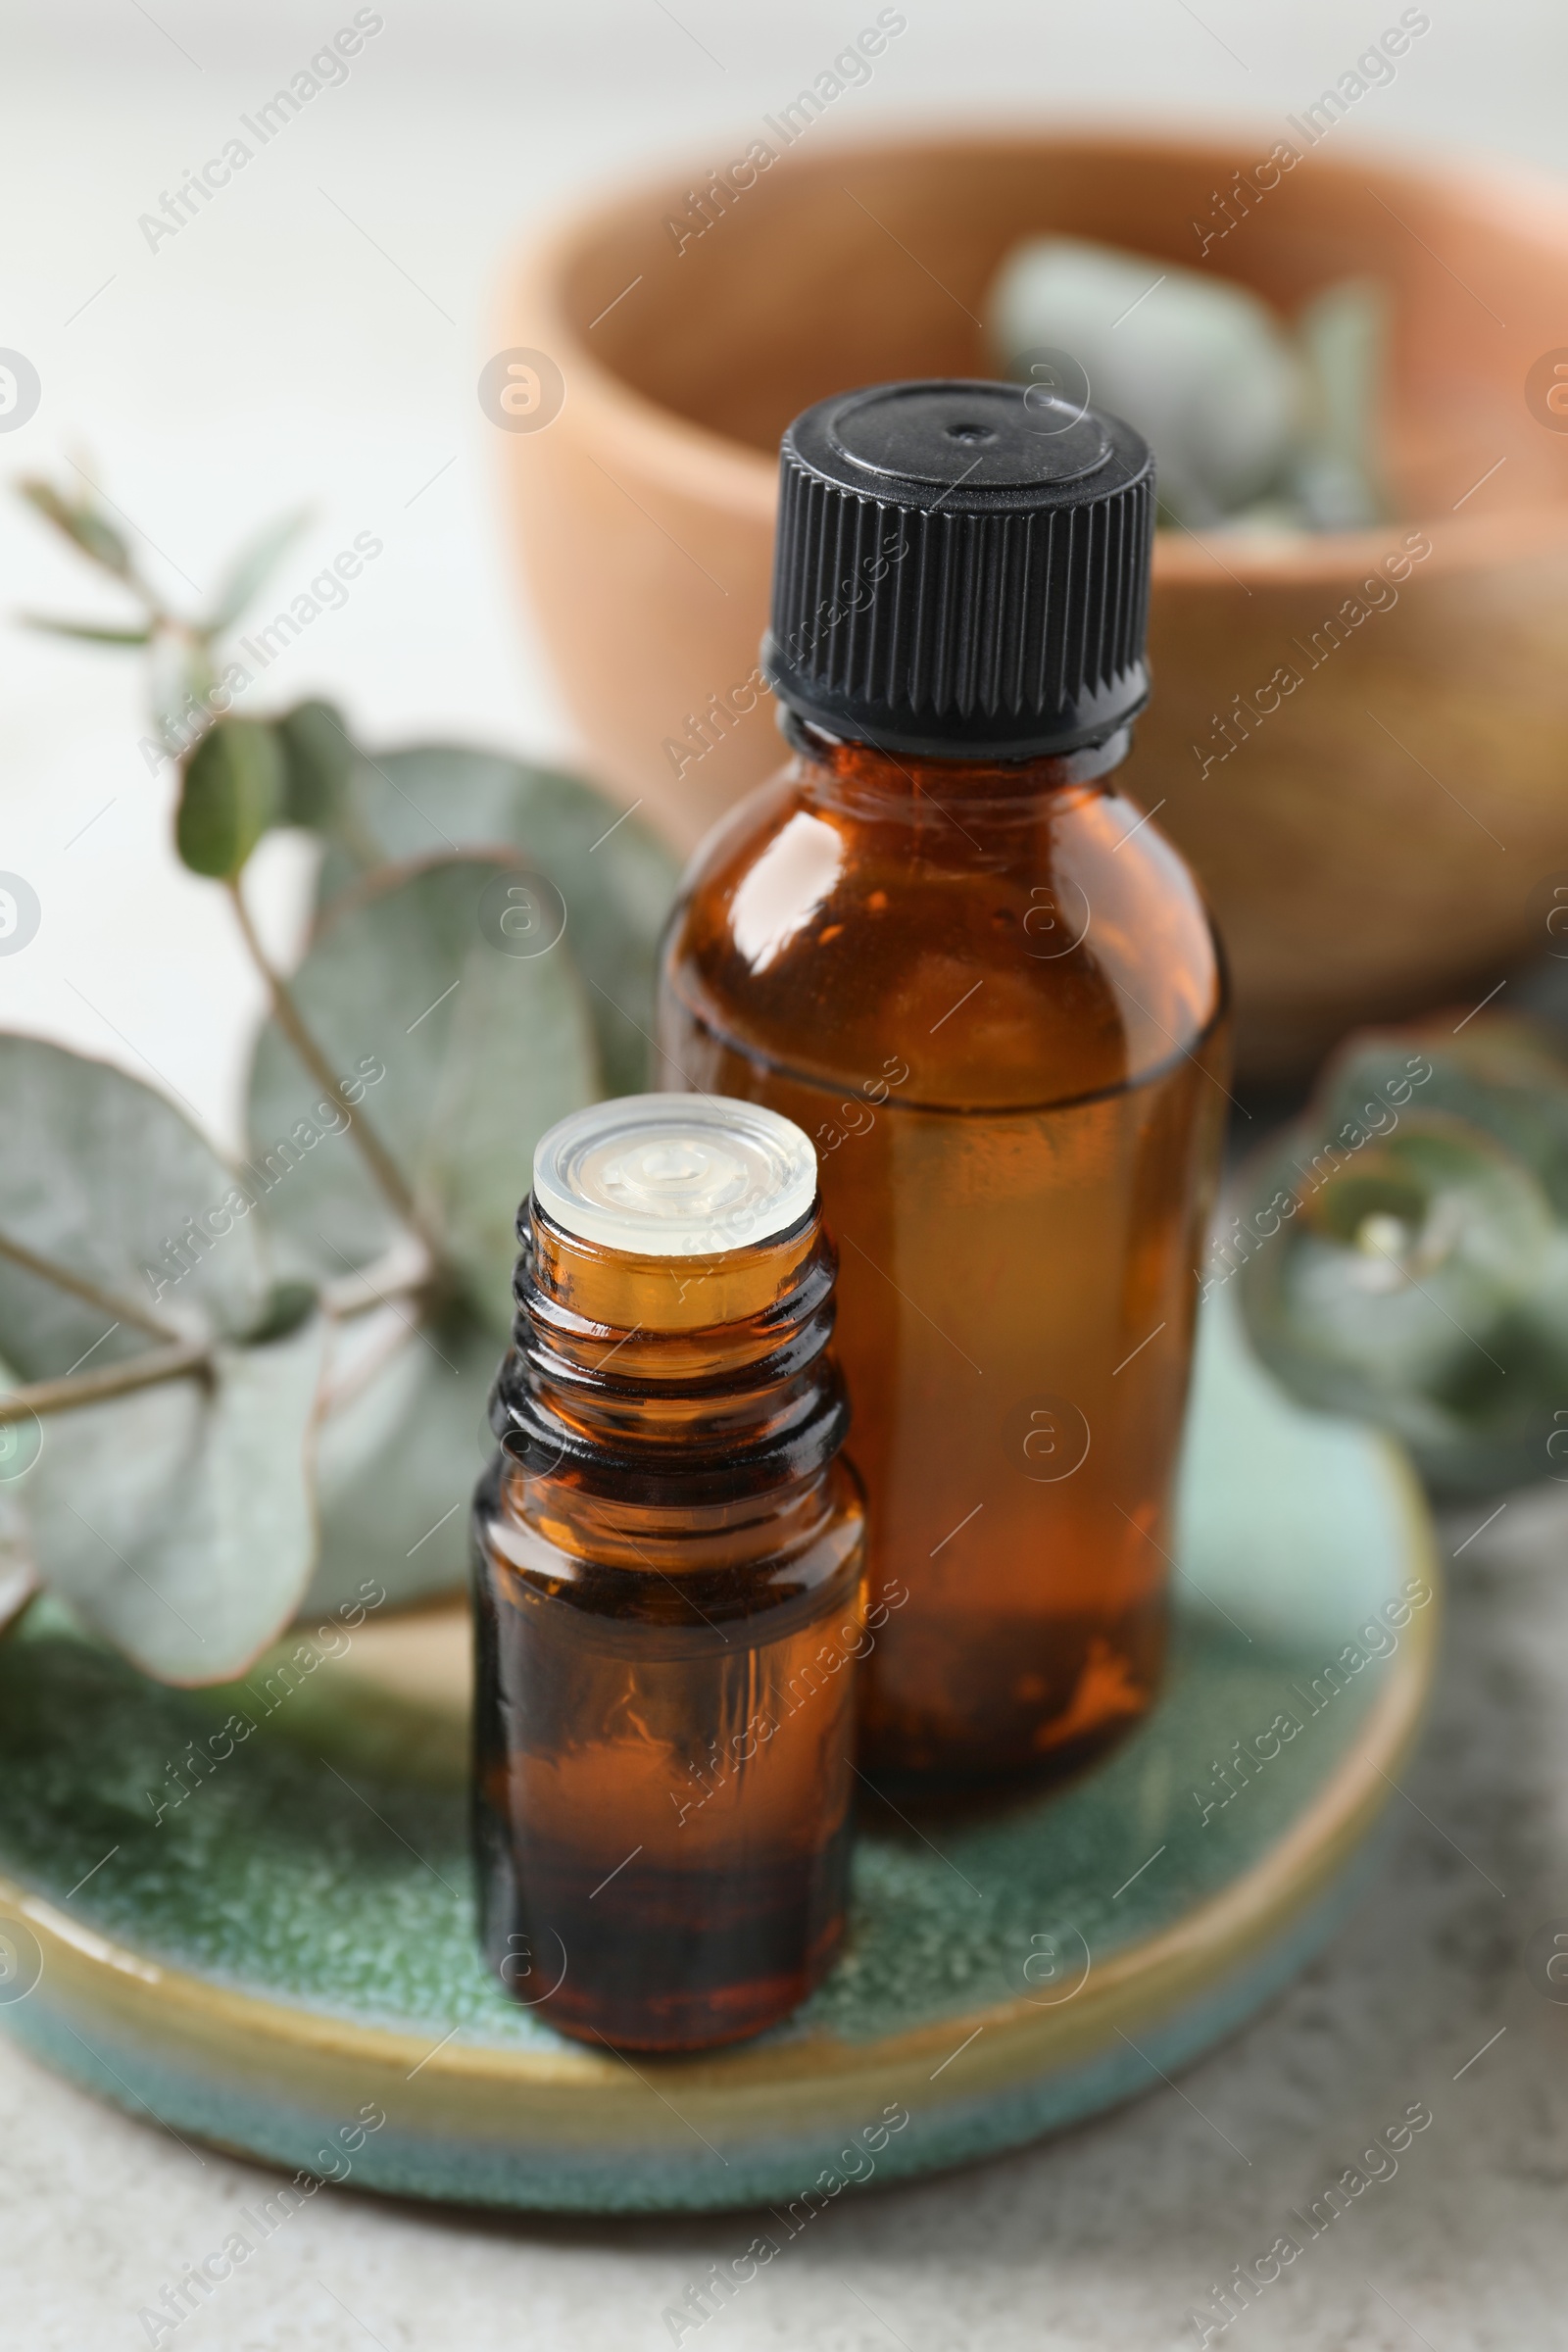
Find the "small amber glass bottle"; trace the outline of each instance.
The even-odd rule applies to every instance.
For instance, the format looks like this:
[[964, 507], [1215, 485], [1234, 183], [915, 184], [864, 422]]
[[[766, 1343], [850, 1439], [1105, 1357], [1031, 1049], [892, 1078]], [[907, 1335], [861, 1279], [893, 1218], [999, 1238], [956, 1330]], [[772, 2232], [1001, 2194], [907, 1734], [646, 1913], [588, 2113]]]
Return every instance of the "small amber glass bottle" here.
[[1136, 1723], [1151, 1703], [1162, 1662], [1173, 1476], [1189, 1370], [1200, 1247], [1216, 1180], [1228, 1073], [1226, 994], [1216, 942], [1193, 877], [1114, 776], [1148, 688], [1144, 648], [1153, 499], [1150, 452], [1128, 426], [1013, 385], [938, 383], [884, 386], [819, 403], [785, 435], [772, 626], [762, 652], [794, 759], [699, 850], [666, 942], [659, 1015], [668, 1082], [749, 1097], [789, 1114], [816, 1140], [826, 1213], [842, 1252], [838, 1345], [856, 1413], [855, 1457], [867, 1491], [872, 1592], [904, 1580], [910, 1595], [880, 1634], [863, 1682], [866, 1767], [886, 1778], [1066, 1771]]
[[832, 1353], [835, 1255], [820, 1221], [814, 1152], [798, 1127], [758, 1106], [680, 1096], [641, 1096], [605, 1102], [564, 1121], [541, 1142], [520, 1221], [514, 1342], [498, 1381], [492, 1417], [502, 1447], [475, 1499], [477, 1653], [475, 1820], [484, 1949], [508, 1989], [565, 2034], [642, 2050], [690, 2050], [753, 2034], [786, 2015], [819, 1981], [842, 1938], [849, 1848], [857, 1663], [866, 1646], [860, 1488], [840, 1453], [849, 1411]]

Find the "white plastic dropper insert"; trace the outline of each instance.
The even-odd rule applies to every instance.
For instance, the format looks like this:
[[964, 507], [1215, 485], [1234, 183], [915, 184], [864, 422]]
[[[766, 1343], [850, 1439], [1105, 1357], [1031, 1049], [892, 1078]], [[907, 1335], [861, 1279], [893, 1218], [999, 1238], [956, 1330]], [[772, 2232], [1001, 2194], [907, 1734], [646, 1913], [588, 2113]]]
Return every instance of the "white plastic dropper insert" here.
[[584, 1241], [643, 1256], [710, 1255], [763, 1242], [788, 1230], [809, 1211], [817, 1191], [817, 1163], [813, 1144], [794, 1121], [760, 1105], [728, 1098], [659, 1092], [614, 1099], [571, 1114], [550, 1130], [536, 1147], [533, 1175], [534, 1202], [558, 1227]]

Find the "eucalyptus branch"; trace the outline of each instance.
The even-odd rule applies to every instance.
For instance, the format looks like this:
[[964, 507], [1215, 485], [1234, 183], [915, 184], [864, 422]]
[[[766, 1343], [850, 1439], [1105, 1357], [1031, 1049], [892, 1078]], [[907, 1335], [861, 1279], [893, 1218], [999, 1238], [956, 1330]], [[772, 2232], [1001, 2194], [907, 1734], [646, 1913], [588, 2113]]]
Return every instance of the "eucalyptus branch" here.
[[94, 1373], [62, 1377], [30, 1384], [0, 1395], [0, 1426], [74, 1410], [172, 1381], [210, 1374], [213, 1359], [210, 1342], [192, 1340], [154, 1349]]
[[426, 1261], [413, 1268], [407, 1263], [407, 1253], [395, 1248], [378, 1260], [329, 1281], [320, 1290], [322, 1311], [336, 1321], [352, 1320], [399, 1298], [423, 1307], [441, 1299], [448, 1290], [443, 1272]]
[[144, 1308], [0, 1234], [0, 1257], [10, 1260], [34, 1277], [67, 1292], [110, 1317], [112, 1322], [127, 1323], [168, 1346], [179, 1343], [180, 1335], [173, 1327]]
[[[214, 1341], [182, 1338], [151, 1317], [0, 1237], [0, 1253], [111, 1312], [118, 1308], [122, 1320], [133, 1321], [168, 1344], [93, 1373], [58, 1376], [0, 1394], [0, 1426], [78, 1409], [159, 1385], [193, 1377], [209, 1378], [214, 1370]], [[392, 1252], [373, 1266], [326, 1287], [321, 1296], [322, 1309], [335, 1320], [349, 1320], [401, 1298], [423, 1304], [440, 1281], [427, 1264], [412, 1272]], [[324, 1400], [330, 1412], [343, 1398], [335, 1392]], [[397, 1344], [407, 1344], [406, 1329]]]
[[[166, 610], [156, 589], [142, 576], [131, 544], [102, 512], [77, 493], [75, 502], [43, 477], [32, 477], [18, 484], [22, 497], [72, 543], [78, 553], [141, 602], [150, 624], [180, 625]], [[69, 463], [98, 500], [104, 495], [76, 460]]]
[[401, 1171], [368, 1119], [350, 1104], [319, 1047], [304, 1021], [285, 981], [267, 956], [252, 922], [237, 878], [225, 883], [249, 953], [269, 991], [274, 1017], [299, 1057], [344, 1118], [365, 1162], [388, 1203], [423, 1246], [432, 1269], [442, 1264], [441, 1252]]

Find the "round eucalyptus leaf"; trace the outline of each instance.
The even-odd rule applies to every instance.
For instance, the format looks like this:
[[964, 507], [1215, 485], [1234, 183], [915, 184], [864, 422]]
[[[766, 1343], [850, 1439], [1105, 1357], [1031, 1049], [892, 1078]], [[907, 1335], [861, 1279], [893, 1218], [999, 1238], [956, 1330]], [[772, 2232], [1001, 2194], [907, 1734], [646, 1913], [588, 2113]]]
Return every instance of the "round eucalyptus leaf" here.
[[316, 1314], [285, 1338], [262, 1346], [218, 1346], [210, 1377], [189, 1376], [47, 1418], [37, 1458], [10, 1492], [24, 1515], [39, 1578], [145, 1672], [166, 1682], [194, 1686], [237, 1675], [291, 1621], [308, 1584], [318, 1545], [310, 1479], [317, 1401], [329, 1332], [325, 1319]]
[[320, 1551], [307, 1605], [327, 1609], [354, 1595], [368, 1578], [379, 1582], [395, 1605], [464, 1585], [467, 1575], [470, 1506], [474, 1486], [492, 1450], [485, 1409], [504, 1345], [493, 1330], [470, 1315], [452, 1314], [403, 1335], [372, 1379], [323, 1424], [318, 1459]]
[[323, 863], [320, 887], [323, 906], [349, 883], [368, 856], [396, 861], [472, 848], [511, 847], [548, 878], [565, 902], [569, 952], [584, 980], [608, 1093], [635, 1092], [647, 1084], [649, 1039], [654, 1028], [655, 953], [678, 881], [679, 865], [669, 851], [642, 820], [572, 776], [462, 745], [431, 744], [359, 759], [339, 828], [342, 843]]
[[337, 707], [319, 699], [300, 703], [274, 722], [284, 760], [282, 822], [323, 833], [331, 832], [357, 757]]
[[261, 836], [283, 815], [286, 766], [275, 729], [267, 722], [230, 716], [218, 719], [182, 762], [181, 791], [176, 819], [176, 844], [180, 858], [191, 870], [213, 879], [231, 879], [239, 875]]
[[1301, 364], [1281, 318], [1251, 288], [1224, 276], [1077, 238], [1054, 235], [1024, 240], [1009, 251], [986, 299], [991, 339], [1010, 375], [1094, 402], [1125, 417], [1149, 440], [1156, 456], [1161, 506], [1199, 528], [1279, 486], [1302, 421], [1304, 395]]
[[[173, 1104], [133, 1076], [42, 1040], [0, 1035], [0, 1242], [62, 1269], [97, 1293], [137, 1307], [182, 1337], [240, 1336], [258, 1326], [268, 1300], [270, 1280], [264, 1235], [252, 1210], [253, 1193]], [[98, 1370], [152, 1344], [132, 1320], [28, 1269], [0, 1249], [0, 1351], [24, 1382], [63, 1376], [77, 1366]]]
[[1239, 1271], [1242, 1302], [1252, 1343], [1271, 1369], [1303, 1402], [1379, 1421], [1409, 1444], [1433, 1483], [1456, 1492], [1545, 1474], [1553, 1408], [1568, 1392], [1568, 1241], [1533, 1169], [1478, 1127], [1444, 1112], [1423, 1110], [1381, 1139], [1308, 1152], [1315, 1130], [1295, 1133], [1250, 1183], [1250, 1253]]
[[1558, 1217], [1568, 1217], [1568, 1066], [1549, 1033], [1534, 1022], [1487, 1013], [1453, 1037], [1401, 1031], [1367, 1031], [1350, 1040], [1326, 1068], [1314, 1110], [1327, 1135], [1389, 1127], [1392, 1114], [1441, 1113], [1461, 1119], [1494, 1139], [1536, 1175]]
[[1324, 1374], [1366, 1390], [1432, 1386], [1466, 1349], [1476, 1350], [1499, 1315], [1514, 1306], [1541, 1268], [1553, 1222], [1538, 1184], [1479, 1131], [1426, 1116], [1348, 1159], [1322, 1182], [1298, 1189], [1298, 1213], [1271, 1244], [1257, 1249], [1241, 1277], [1256, 1332], [1295, 1364], [1297, 1381]]
[[[481, 901], [498, 874], [527, 875], [514, 857], [468, 855], [376, 872], [330, 908], [290, 987], [305, 1022], [343, 1083], [353, 1117], [370, 1129], [396, 1163], [467, 1303], [502, 1337], [510, 1327], [515, 1212], [530, 1183], [533, 1145], [546, 1128], [601, 1092], [593, 1030], [565, 938], [537, 958], [517, 958], [498, 950], [481, 925]], [[250, 1087], [251, 1170], [265, 1179], [268, 1221], [290, 1242], [300, 1268], [328, 1281], [373, 1264], [404, 1231], [346, 1124], [274, 1024], [258, 1041]]]

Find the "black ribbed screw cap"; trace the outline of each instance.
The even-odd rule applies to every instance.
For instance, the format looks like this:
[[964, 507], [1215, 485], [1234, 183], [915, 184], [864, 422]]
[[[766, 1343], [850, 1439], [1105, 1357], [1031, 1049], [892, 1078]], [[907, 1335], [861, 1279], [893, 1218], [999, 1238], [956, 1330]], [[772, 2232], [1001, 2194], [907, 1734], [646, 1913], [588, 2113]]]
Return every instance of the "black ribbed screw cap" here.
[[761, 655], [773, 690], [792, 710], [833, 734], [920, 755], [1015, 759], [1064, 753], [1104, 741], [1142, 708], [1150, 685], [1144, 658], [1154, 506], [1153, 463], [1146, 442], [1124, 421], [1019, 384], [942, 379], [889, 384], [839, 394], [805, 411], [784, 433], [771, 621]]

